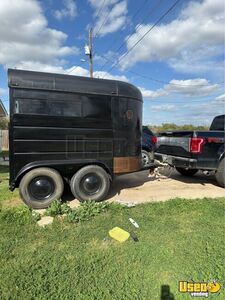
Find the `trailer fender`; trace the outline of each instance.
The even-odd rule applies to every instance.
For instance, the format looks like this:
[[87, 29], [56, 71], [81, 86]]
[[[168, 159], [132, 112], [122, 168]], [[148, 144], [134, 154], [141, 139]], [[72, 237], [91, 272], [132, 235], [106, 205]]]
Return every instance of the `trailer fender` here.
[[49, 167], [57, 170], [63, 177], [62, 170], [63, 166], [69, 166], [72, 168], [76, 167], [75, 168], [77, 172], [81, 167], [91, 164], [95, 164], [100, 166], [109, 174], [110, 178], [111, 181], [113, 177], [112, 169], [105, 163], [101, 161], [90, 159], [83, 159], [81, 160], [59, 160], [39, 161], [35, 161], [24, 166], [18, 173], [15, 179], [10, 186], [10, 190], [13, 191], [19, 185], [20, 181], [25, 174], [31, 170], [35, 168], [42, 167]]

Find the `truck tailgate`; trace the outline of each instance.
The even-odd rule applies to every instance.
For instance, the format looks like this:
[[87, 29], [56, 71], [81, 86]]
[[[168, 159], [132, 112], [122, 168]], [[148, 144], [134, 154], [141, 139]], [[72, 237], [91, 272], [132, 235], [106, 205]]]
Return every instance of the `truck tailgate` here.
[[193, 138], [193, 131], [183, 132], [178, 131], [180, 132], [170, 132], [160, 133], [160, 135], [157, 139], [157, 147], [156, 152], [158, 153], [170, 155], [183, 157], [190, 158], [192, 157], [192, 153], [190, 153], [190, 140], [192, 136]]

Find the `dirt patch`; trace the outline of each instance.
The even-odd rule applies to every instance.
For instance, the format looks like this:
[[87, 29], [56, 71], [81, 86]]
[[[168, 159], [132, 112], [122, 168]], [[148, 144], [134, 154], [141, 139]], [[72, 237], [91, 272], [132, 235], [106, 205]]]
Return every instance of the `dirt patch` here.
[[1, 202], [1, 204], [0, 204], [2, 208], [12, 208], [16, 207], [20, 205], [24, 205], [21, 199], [20, 198], [16, 198], [14, 199], [6, 200]]
[[[186, 177], [181, 175], [175, 171], [172, 174], [169, 178], [164, 179], [148, 178], [148, 171], [134, 173], [125, 175], [117, 176], [114, 181], [107, 199], [110, 202], [118, 202], [135, 203], [135, 204], [147, 202], [152, 202], [165, 201], [176, 197], [189, 199], [209, 197], [210, 198], [225, 197], [225, 189], [218, 186], [214, 176], [207, 176], [200, 172], [192, 177]], [[22, 204], [23, 202], [19, 198], [11, 199], [10, 200], [2, 201], [1, 205], [4, 207], [14, 207]], [[72, 194], [68, 186], [67, 185], [63, 197], [63, 201], [70, 201], [74, 200], [75, 201], [70, 203], [77, 203]]]
[[109, 201], [124, 201], [128, 202], [131, 201], [137, 203], [163, 201], [178, 197], [191, 199], [196, 198], [213, 197], [211, 198], [220, 197], [225, 197], [225, 189], [218, 186], [215, 180], [214, 176], [207, 176], [200, 172], [192, 177], [184, 177], [174, 170], [169, 178], [164, 179], [148, 178], [148, 171], [143, 171], [141, 172], [118, 176], [114, 181], [109, 197]]

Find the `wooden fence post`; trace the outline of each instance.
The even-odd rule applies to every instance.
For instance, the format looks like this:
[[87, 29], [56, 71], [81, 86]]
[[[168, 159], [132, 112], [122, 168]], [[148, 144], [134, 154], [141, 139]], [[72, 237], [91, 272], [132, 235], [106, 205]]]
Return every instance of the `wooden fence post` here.
[[1, 132], [2, 138], [1, 137], [2, 141], [2, 146], [1, 150], [4, 151], [8, 151], [9, 149], [9, 137], [8, 130], [2, 130], [2, 134]]

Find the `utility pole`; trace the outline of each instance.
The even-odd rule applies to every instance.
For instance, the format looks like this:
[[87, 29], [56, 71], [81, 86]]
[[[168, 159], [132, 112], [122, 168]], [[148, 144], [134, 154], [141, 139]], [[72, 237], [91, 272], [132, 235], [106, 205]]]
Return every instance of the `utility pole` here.
[[92, 27], [89, 31], [89, 63], [90, 77], [93, 78], [93, 63], [92, 48], [92, 32], [93, 34]]

